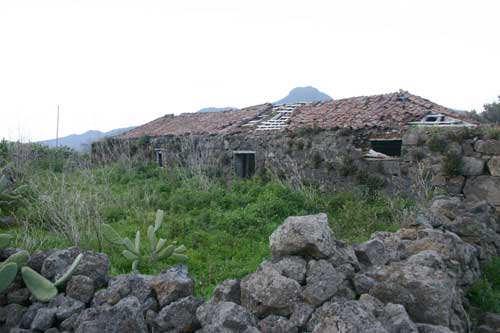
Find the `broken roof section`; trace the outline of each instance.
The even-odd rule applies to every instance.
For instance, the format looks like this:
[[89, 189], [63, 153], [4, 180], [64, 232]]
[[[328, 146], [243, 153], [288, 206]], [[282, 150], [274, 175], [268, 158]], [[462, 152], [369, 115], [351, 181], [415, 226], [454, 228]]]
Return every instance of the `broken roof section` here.
[[470, 123], [475, 123], [463, 115], [421, 97], [413, 95], [405, 91], [401, 91], [394, 93], [370, 96], [355, 97], [322, 102], [288, 104], [282, 105], [263, 104], [242, 109], [238, 111], [229, 111], [202, 113], [187, 113], [176, 116], [169, 115], [159, 118], [123, 134], [120, 138], [137, 138], [143, 136], [156, 136], [194, 134], [227, 134], [245, 131], [252, 131], [261, 132], [269, 130], [278, 130], [286, 128], [293, 130], [301, 128], [312, 127], [327, 129], [343, 128], [360, 129], [376, 129], [396, 131], [400, 131], [412, 122], [418, 122], [428, 115], [433, 114], [438, 114]]
[[322, 103], [317, 105], [310, 105], [298, 108], [291, 118], [289, 127], [291, 130], [304, 127], [335, 128], [369, 129], [373, 128], [399, 130], [403, 128], [411, 122], [419, 121], [427, 115], [432, 114], [439, 114], [473, 123], [475, 122], [466, 118], [462, 115], [442, 106], [421, 97], [413, 95], [405, 91], [402, 91], [394, 93], [370, 96], [365, 96], [340, 99]]
[[241, 130], [241, 126], [248, 124], [258, 119], [264, 114], [272, 108], [272, 104], [263, 104], [242, 109], [238, 111], [205, 112], [187, 113], [181, 114], [176, 116], [172, 115], [166, 115], [136, 128], [120, 136], [120, 138], [137, 138], [143, 136], [153, 136], [151, 137], [170, 135], [197, 134], [226, 134], [235, 132]]

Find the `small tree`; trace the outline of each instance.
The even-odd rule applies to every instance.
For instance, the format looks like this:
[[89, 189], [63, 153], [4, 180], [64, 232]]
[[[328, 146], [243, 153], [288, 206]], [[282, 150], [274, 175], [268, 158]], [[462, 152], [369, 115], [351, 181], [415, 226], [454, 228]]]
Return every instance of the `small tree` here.
[[498, 96], [498, 102], [494, 102], [489, 104], [485, 104], [484, 106], [484, 110], [481, 114], [483, 118], [489, 122], [493, 123], [500, 124], [500, 96]]

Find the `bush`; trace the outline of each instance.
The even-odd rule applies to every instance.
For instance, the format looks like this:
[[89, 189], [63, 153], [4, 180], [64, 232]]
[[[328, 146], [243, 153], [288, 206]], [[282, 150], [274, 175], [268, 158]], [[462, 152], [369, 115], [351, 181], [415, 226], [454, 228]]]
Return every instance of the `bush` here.
[[445, 137], [440, 134], [436, 133], [432, 133], [427, 141], [427, 144], [429, 148], [432, 152], [438, 152], [443, 153], [446, 151], [448, 144]]
[[483, 268], [483, 277], [475, 283], [469, 290], [467, 295], [473, 305], [477, 306], [482, 312], [493, 312], [500, 313], [500, 257], [495, 257]]
[[447, 176], [451, 177], [461, 175], [463, 168], [463, 163], [462, 159], [460, 155], [456, 153], [450, 152], [445, 155], [442, 161], [442, 167], [441, 165], [442, 170], [441, 170], [444, 175]]

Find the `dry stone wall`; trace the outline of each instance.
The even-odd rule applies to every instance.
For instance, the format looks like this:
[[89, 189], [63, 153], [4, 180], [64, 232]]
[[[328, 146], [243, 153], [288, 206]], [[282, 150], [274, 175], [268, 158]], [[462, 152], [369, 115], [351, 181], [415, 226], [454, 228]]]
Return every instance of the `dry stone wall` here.
[[[118, 333], [145, 332], [350, 332], [468, 332], [474, 329], [465, 310], [464, 292], [481, 276], [481, 264], [493, 256], [500, 256], [500, 224], [494, 213], [494, 207], [484, 201], [471, 201], [456, 197], [437, 197], [429, 208], [406, 222], [398, 232], [376, 232], [367, 242], [350, 246], [336, 239], [325, 214], [287, 218], [271, 235], [269, 241], [271, 257], [260, 265], [256, 271], [242, 278], [224, 281], [215, 290], [211, 299], [204, 300], [194, 296], [194, 280], [189, 276], [186, 266], [175, 266], [155, 276], [136, 274], [109, 277], [109, 260], [104, 254], [85, 251], [75, 274], [56, 298], [46, 304], [34, 301], [20, 279], [0, 296], [0, 331], [16, 333], [41, 332], [114, 332]], [[28, 265], [48, 278], [62, 274], [81, 251], [77, 247], [61, 250], [38, 251], [31, 256]], [[481, 329], [489, 332], [499, 328], [500, 315], [487, 314]], [[0, 256], [6, 257], [18, 249], [3, 249]]]

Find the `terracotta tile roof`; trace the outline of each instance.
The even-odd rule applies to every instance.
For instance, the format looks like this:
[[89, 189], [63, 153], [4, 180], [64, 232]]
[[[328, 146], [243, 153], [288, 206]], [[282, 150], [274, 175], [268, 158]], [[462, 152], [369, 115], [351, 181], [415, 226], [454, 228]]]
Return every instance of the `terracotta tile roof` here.
[[416, 96], [404, 91], [399, 92], [379, 95], [355, 97], [335, 100], [313, 105], [307, 105], [296, 109], [290, 120], [290, 124], [288, 128], [292, 130], [303, 127], [310, 127], [315, 126], [321, 128], [346, 128], [361, 129], [366, 128], [395, 129], [400, 129], [412, 121], [418, 121], [428, 114], [433, 113], [440, 113], [451, 117], [475, 123], [469, 119], [464, 119], [464, 116], [449, 109], [418, 96]]
[[241, 125], [253, 120], [263, 113], [272, 108], [272, 104], [264, 104], [233, 111], [184, 113], [176, 116], [172, 115], [166, 115], [136, 128], [121, 135], [120, 138], [128, 139], [129, 138], [137, 138], [143, 136], [156, 136], [171, 135], [196, 134], [233, 133], [237, 131], [242, 130]]
[[[296, 107], [286, 121], [290, 130], [306, 127], [317, 127], [326, 129], [335, 128], [370, 129], [392, 130], [401, 131], [409, 122], [421, 120], [425, 116], [431, 113], [438, 113], [473, 123], [474, 121], [461, 114], [423, 98], [403, 91], [393, 93], [369, 96], [354, 97], [323, 102], [309, 103]], [[187, 113], [176, 116], [169, 115], [156, 119], [121, 135], [120, 138], [137, 138], [143, 136], [155, 136], [193, 134], [225, 134], [251, 130], [255, 130], [266, 121], [273, 120], [277, 111], [277, 107], [270, 104], [263, 104], [234, 111]]]

